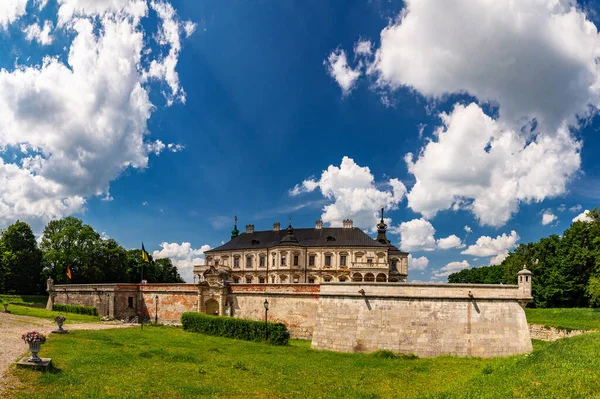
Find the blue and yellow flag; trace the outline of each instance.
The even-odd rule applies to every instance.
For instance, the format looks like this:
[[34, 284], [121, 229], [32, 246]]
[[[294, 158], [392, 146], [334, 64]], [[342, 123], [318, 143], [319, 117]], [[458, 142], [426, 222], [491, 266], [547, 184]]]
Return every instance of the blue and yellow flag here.
[[145, 249], [144, 246], [143, 241], [142, 244], [142, 252], [141, 254], [142, 258], [145, 262], [149, 262], [149, 259], [148, 254]]

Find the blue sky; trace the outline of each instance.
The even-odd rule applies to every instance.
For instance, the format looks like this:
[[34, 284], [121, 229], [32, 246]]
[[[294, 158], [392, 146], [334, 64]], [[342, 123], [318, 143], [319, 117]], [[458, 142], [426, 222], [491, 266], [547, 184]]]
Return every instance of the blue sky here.
[[513, 246], [561, 232], [585, 210], [595, 207], [600, 194], [596, 108], [600, 105], [596, 59], [599, 47], [597, 3], [523, 2], [495, 9], [486, 2], [452, 1], [440, 8], [428, 1], [346, 1], [282, 2], [146, 1], [19, 0], [13, 8], [0, 4], [0, 119], [0, 173], [0, 228], [19, 219], [30, 222], [38, 234], [51, 218], [73, 214], [128, 248], [139, 248], [141, 241], [157, 256], [172, 256], [185, 278], [191, 279], [190, 265], [202, 258], [202, 251], [228, 240], [235, 214], [241, 231], [247, 223], [264, 230], [292, 215], [294, 227], [309, 227], [319, 218], [334, 226], [347, 216], [363, 229], [373, 229], [378, 207], [385, 205], [392, 242], [412, 254], [409, 280], [444, 281], [449, 272], [500, 261]]

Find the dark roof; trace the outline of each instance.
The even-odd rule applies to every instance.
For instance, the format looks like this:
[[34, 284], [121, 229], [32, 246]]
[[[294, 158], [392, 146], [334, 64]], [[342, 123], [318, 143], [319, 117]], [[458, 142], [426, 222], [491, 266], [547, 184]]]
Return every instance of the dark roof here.
[[[375, 240], [358, 228], [324, 228], [320, 229], [310, 228], [301, 228], [297, 229], [293, 229], [293, 235], [298, 241], [298, 245], [305, 247], [336, 246], [354, 246], [387, 248], [391, 245], [385, 245]], [[281, 240], [287, 235], [287, 230], [274, 231], [271, 230], [267, 231], [259, 231], [252, 233], [243, 233], [222, 245], [205, 252], [261, 248], [270, 248], [278, 246], [289, 246], [290, 243]]]

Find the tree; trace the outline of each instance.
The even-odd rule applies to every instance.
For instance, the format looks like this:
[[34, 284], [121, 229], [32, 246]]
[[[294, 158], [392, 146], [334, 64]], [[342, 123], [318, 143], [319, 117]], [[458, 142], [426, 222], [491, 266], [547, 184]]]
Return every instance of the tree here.
[[41, 275], [42, 267], [42, 254], [37, 245], [35, 237], [29, 225], [25, 222], [17, 221], [6, 229], [0, 238], [0, 276], [2, 276], [2, 283], [0, 283], [0, 287], [5, 293], [26, 294], [35, 294], [40, 293], [43, 284]]

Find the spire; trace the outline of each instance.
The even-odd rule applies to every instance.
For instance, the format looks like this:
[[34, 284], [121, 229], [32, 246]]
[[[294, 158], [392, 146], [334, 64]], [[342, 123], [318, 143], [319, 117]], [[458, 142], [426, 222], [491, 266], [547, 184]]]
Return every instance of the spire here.
[[383, 244], [389, 244], [389, 242], [387, 239], [386, 234], [387, 226], [384, 221], [384, 207], [381, 207], [381, 219], [378, 225], [377, 226], [378, 235], [376, 239], [379, 242]]
[[286, 235], [281, 239], [280, 244], [294, 245], [298, 245], [298, 240], [294, 235], [294, 231], [291, 222], [291, 214], [289, 217], [289, 224], [287, 229], [286, 230]]
[[238, 219], [236, 215], [234, 218], [234, 228], [231, 233], [231, 239], [233, 239], [239, 235], [239, 232], [237, 228], [237, 223]]

